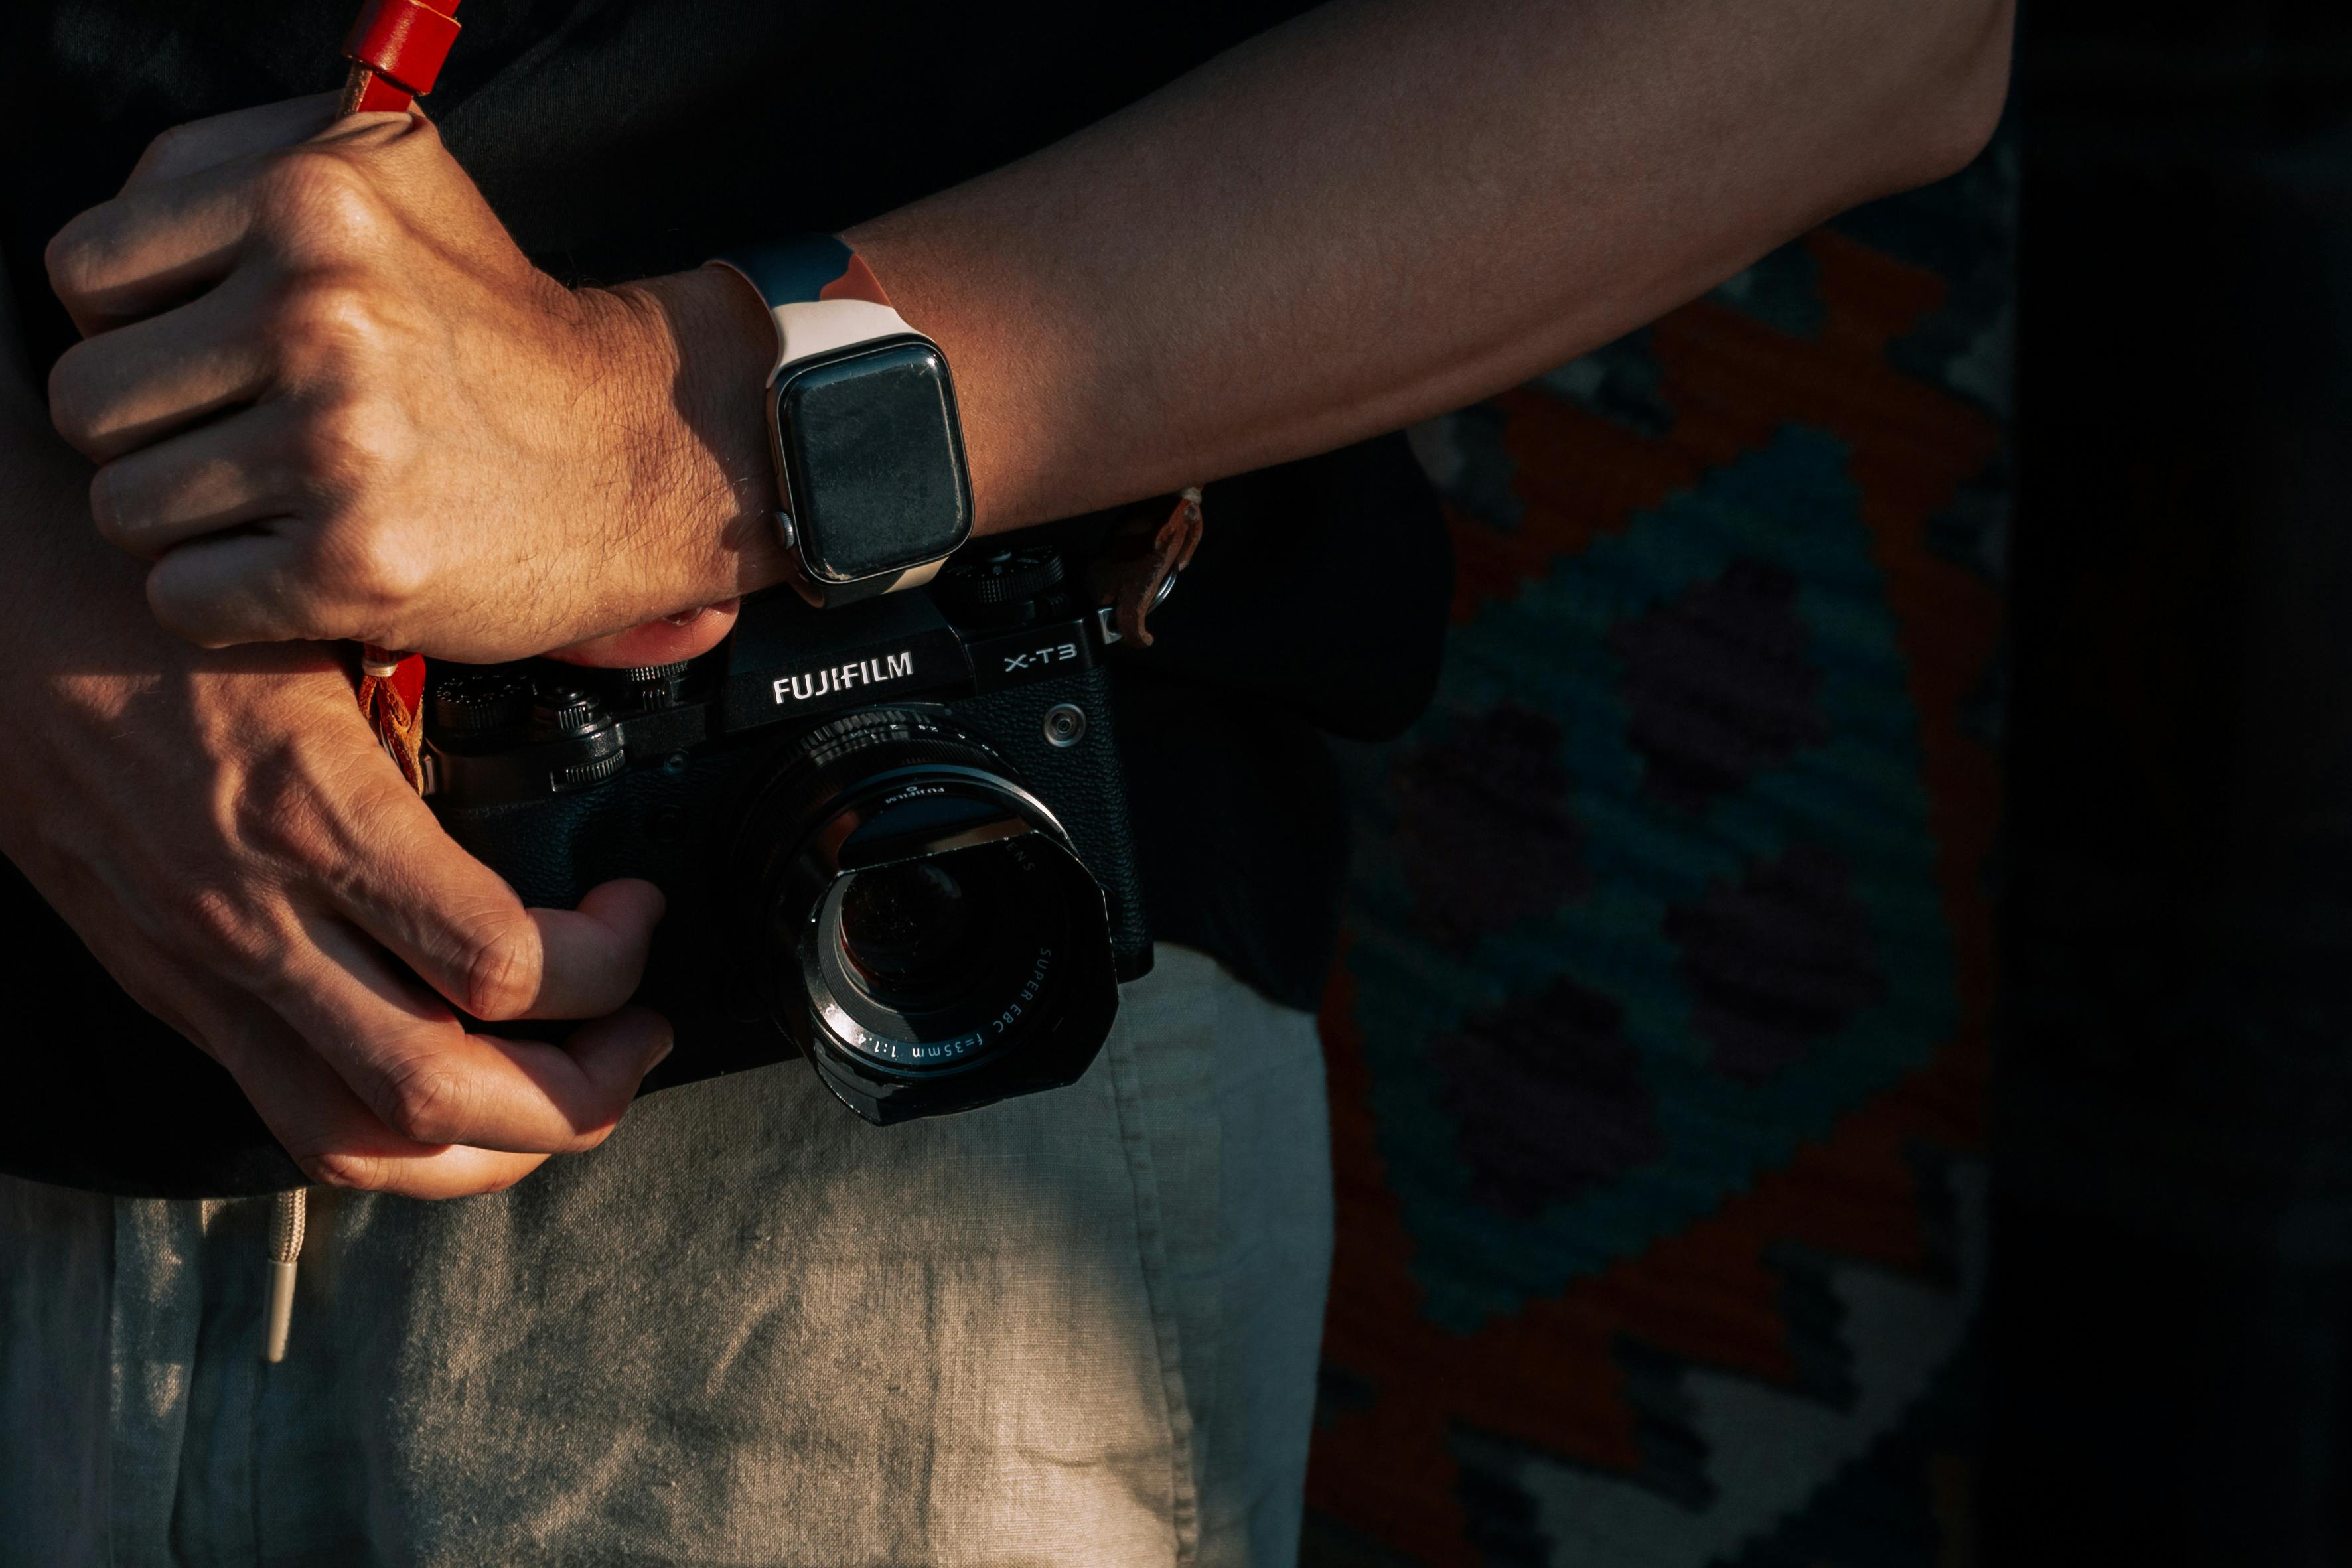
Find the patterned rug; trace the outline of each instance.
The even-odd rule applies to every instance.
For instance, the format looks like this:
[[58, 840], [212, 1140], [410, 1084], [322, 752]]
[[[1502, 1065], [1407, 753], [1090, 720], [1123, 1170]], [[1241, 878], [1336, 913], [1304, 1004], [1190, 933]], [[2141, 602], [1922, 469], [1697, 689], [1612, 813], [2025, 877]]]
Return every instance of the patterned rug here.
[[1432, 712], [1397, 744], [1342, 750], [1356, 805], [1352, 903], [1326, 1008], [1341, 1216], [1304, 1562], [1313, 1565], [1926, 1565], [1969, 1562], [1976, 1315], [1987, 1252], [1983, 1114], [1992, 947], [1988, 874], [1998, 810], [2000, 585], [2015, 156], [2006, 140], [1957, 180], [1849, 214], [1653, 326], [1509, 393], [1415, 431], [1415, 447], [1447, 498], [1460, 571], [1445, 675]]

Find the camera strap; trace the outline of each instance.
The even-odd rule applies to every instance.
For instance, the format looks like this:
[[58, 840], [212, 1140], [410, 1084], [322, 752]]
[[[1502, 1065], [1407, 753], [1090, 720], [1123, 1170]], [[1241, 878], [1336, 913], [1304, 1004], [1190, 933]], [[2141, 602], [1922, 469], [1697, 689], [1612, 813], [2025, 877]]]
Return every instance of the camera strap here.
[[[406, 111], [415, 98], [430, 90], [459, 28], [453, 14], [459, 0], [366, 0], [343, 48], [350, 65], [339, 112]], [[413, 788], [423, 789], [421, 754], [425, 662], [422, 656], [362, 644], [356, 698], [373, 732]], [[307, 1187], [298, 1186], [273, 1196], [267, 1302], [261, 1354], [266, 1363], [280, 1363], [287, 1354], [298, 1267], [308, 1222]]]
[[341, 113], [404, 110], [430, 91], [461, 27], [453, 16], [459, 0], [366, 0], [342, 47], [350, 66], [341, 106]]
[[[340, 105], [341, 114], [408, 110], [415, 99], [430, 92], [460, 27], [453, 16], [459, 0], [366, 0], [342, 47], [350, 66]], [[361, 647], [356, 699], [382, 745], [412, 787], [423, 790], [422, 726], [425, 662], [421, 655], [367, 645]]]
[[1194, 485], [1173, 496], [1145, 500], [1121, 511], [1088, 568], [1088, 582], [1097, 604], [1110, 607], [1120, 642], [1149, 648], [1153, 641], [1146, 618], [1168, 596], [1179, 574], [1190, 564], [1203, 530], [1202, 487]]

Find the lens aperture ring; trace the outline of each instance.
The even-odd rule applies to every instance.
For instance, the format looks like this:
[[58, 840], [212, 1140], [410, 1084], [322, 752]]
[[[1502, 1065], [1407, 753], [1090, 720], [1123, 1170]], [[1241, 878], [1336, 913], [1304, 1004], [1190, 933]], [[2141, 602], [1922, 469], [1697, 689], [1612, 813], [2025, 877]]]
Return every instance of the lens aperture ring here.
[[[762, 769], [763, 779], [748, 801], [738, 837], [759, 821], [813, 822], [830, 813], [827, 806], [875, 774], [911, 766], [937, 764], [1002, 776], [1008, 770], [992, 748], [930, 714], [906, 708], [856, 710], [813, 727]], [[772, 852], [788, 847], [772, 841]]]

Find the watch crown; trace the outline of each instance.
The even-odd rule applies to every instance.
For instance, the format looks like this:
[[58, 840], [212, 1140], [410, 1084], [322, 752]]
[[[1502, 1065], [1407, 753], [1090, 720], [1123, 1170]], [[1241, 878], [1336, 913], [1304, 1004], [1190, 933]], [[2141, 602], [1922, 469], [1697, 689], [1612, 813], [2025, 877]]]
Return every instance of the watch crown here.
[[795, 549], [797, 544], [796, 527], [793, 517], [788, 511], [779, 509], [772, 514], [782, 547], [788, 550]]

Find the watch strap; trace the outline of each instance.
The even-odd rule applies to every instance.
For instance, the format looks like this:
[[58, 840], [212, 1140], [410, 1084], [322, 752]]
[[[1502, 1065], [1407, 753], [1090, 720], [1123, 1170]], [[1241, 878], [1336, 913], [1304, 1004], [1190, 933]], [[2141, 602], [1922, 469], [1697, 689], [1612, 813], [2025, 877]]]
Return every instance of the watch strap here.
[[[746, 281], [767, 307], [776, 332], [776, 356], [767, 379], [779, 493], [789, 505], [793, 485], [781, 440], [778, 411], [796, 365], [866, 343], [897, 340], [935, 345], [899, 317], [876, 274], [851, 246], [835, 235], [801, 235], [730, 251], [708, 264], [730, 270]], [[788, 549], [802, 567], [792, 579], [797, 591], [813, 603], [828, 607], [923, 584], [938, 571], [946, 556], [847, 581], [823, 578], [811, 567], [807, 543], [788, 511], [777, 516]]]
[[777, 352], [770, 381], [795, 362], [863, 342], [898, 337], [920, 337], [897, 311], [870, 267], [845, 242], [834, 235], [803, 235], [731, 251], [710, 263], [738, 273], [758, 293], [769, 310], [777, 332]]

